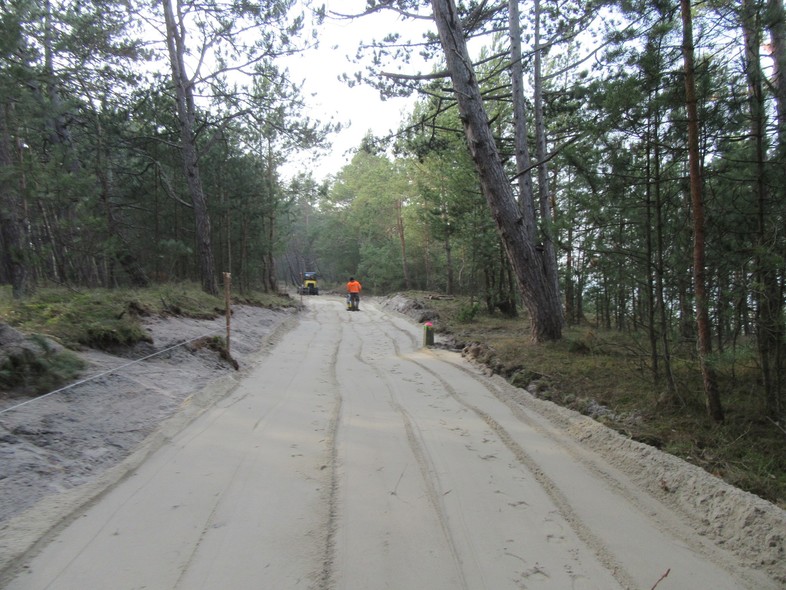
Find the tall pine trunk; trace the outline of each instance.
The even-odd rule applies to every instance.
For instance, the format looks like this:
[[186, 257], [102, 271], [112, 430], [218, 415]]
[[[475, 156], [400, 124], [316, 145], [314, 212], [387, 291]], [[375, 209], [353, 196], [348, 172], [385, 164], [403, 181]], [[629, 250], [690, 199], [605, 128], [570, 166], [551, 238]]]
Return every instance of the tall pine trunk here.
[[694, 52], [691, 9], [689, 0], [681, 0], [681, 9], [683, 25], [683, 48], [687, 115], [688, 121], [689, 176], [694, 236], [693, 261], [694, 286], [696, 302], [696, 321], [698, 337], [698, 350], [703, 380], [706, 406], [710, 418], [716, 422], [723, 422], [724, 416], [715, 373], [710, 363], [711, 339], [705, 278], [704, 208], [700, 167], [698, 116], [694, 60]]
[[527, 120], [523, 89], [523, 70], [521, 44], [521, 34], [518, 0], [509, 0], [509, 30], [511, 45], [511, 74], [514, 127], [515, 157], [519, 190], [519, 202], [525, 226], [525, 230], [532, 240], [535, 235], [535, 223], [534, 196], [532, 187], [531, 164], [528, 142]]
[[559, 293], [548, 271], [549, 262], [544, 252], [525, 231], [523, 219], [510, 182], [505, 173], [490, 127], [459, 20], [453, 0], [431, 0], [432, 8], [453, 86], [470, 152], [477, 169], [483, 193], [490, 208], [509, 260], [514, 270], [524, 304], [530, 315], [533, 339], [537, 341], [557, 340], [562, 337], [563, 317]]
[[272, 142], [268, 136], [267, 141], [267, 175], [266, 175], [268, 194], [270, 201], [270, 205], [267, 218], [268, 224], [268, 248], [265, 256], [266, 260], [265, 267], [266, 271], [265, 280], [265, 291], [276, 293], [278, 290], [276, 275], [275, 254], [276, 229], [277, 219], [278, 198], [276, 193], [278, 189], [275, 176], [275, 162], [273, 150]]
[[116, 287], [115, 267], [114, 262], [118, 261], [127, 274], [133, 286], [142, 288], [149, 286], [149, 280], [137, 258], [131, 252], [128, 242], [121, 233], [115, 215], [111, 198], [112, 188], [109, 150], [105, 146], [103, 128], [98, 114], [95, 121], [96, 149], [95, 173], [100, 185], [100, 199], [104, 208], [108, 237], [113, 243], [107, 263], [108, 267], [107, 277], [104, 284], [110, 288]]
[[540, 0], [535, 0], [535, 32], [534, 36], [535, 48], [534, 71], [534, 95], [533, 99], [535, 126], [536, 154], [538, 165], [539, 225], [539, 238], [542, 249], [544, 271], [548, 280], [552, 282], [552, 290], [559, 295], [559, 280], [557, 269], [555, 242], [553, 232], [553, 226], [552, 201], [549, 180], [546, 129], [544, 109], [542, 65], [543, 50], [540, 33], [541, 11]]
[[26, 295], [27, 285], [27, 271], [26, 254], [23, 225], [23, 208], [19, 192], [13, 182], [8, 182], [12, 176], [4, 173], [13, 167], [13, 160], [12, 137], [9, 130], [9, 124], [10, 112], [13, 106], [2, 103], [0, 107], [0, 172], [5, 180], [0, 185], [0, 238], [2, 242], [2, 250], [3, 258], [0, 262], [5, 268], [8, 274], [12, 288], [12, 295], [14, 299], [21, 299]]
[[783, 5], [783, 0], [768, 0], [766, 26], [770, 34], [772, 50], [772, 56], [774, 64], [773, 80], [778, 118], [778, 132], [780, 155], [786, 150], [786, 16]]
[[[650, 268], [650, 313], [649, 317], [654, 379], [656, 385], [660, 390], [661, 374], [659, 365], [658, 338], [662, 349], [663, 371], [666, 381], [666, 389], [661, 398], [662, 402], [673, 404], [678, 401], [677, 389], [672, 366], [669, 321], [665, 295], [664, 278], [666, 267], [664, 256], [666, 247], [664, 235], [663, 204], [661, 169], [660, 137], [661, 117], [660, 109], [656, 107], [649, 115], [647, 150], [647, 181], [647, 216], [654, 215], [654, 219], [648, 225], [648, 250], [655, 250], [648, 254]], [[660, 94], [660, 84], [655, 91], [655, 97]], [[654, 224], [654, 236], [650, 228]], [[658, 101], [650, 100], [651, 104]]]
[[201, 284], [204, 291], [212, 295], [218, 295], [219, 291], [216, 276], [211, 240], [211, 227], [206, 198], [200, 176], [198, 162], [198, 153], [195, 129], [196, 105], [195, 107], [193, 82], [188, 76], [185, 67], [186, 46], [179, 9], [176, 21], [172, 5], [173, 0], [162, 0], [167, 30], [166, 35], [176, 101], [177, 116], [180, 132], [180, 145], [185, 178], [193, 207], [195, 226], [195, 233]]
[[[775, 91], [775, 101], [777, 112], [777, 153], [780, 175], [769, 183], [773, 192], [769, 197], [775, 202], [786, 203], [786, 182], [784, 166], [786, 159], [786, 11], [784, 11], [783, 0], [768, 0], [766, 19], [766, 27], [770, 34], [774, 67], [773, 84]], [[778, 286], [775, 271], [769, 285], [771, 296], [767, 302], [773, 307], [768, 311], [773, 323], [770, 333], [772, 340], [771, 350], [775, 377], [772, 391], [768, 394], [770, 416], [776, 420], [786, 418], [786, 392], [784, 388], [784, 370], [786, 339], [786, 328], [784, 324], [782, 288]]]
[[404, 288], [407, 290], [411, 289], [410, 284], [406, 246], [404, 222], [402, 213], [403, 203], [402, 199], [396, 199], [394, 203], [396, 214], [396, 229], [399, 240], [402, 260], [402, 269], [404, 284]]

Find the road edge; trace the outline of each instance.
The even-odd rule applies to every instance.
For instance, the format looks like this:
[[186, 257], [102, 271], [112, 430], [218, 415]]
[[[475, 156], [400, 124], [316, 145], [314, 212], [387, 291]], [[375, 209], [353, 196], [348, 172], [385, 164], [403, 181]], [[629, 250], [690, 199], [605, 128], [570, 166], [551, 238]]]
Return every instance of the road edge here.
[[[296, 314], [284, 318], [269, 334], [261, 344], [260, 348], [240, 371], [227, 374], [215, 379], [183, 400], [179, 410], [161, 422], [126, 458], [102, 472], [95, 480], [59, 493], [48, 495], [23, 512], [10, 519], [0, 527], [0, 588], [19, 574], [23, 567], [23, 562], [36, 554], [50, 542], [56, 534], [76, 519], [79, 514], [94, 504], [129, 476], [152, 455], [211, 407], [234, 392], [251, 369], [265, 357], [284, 335], [297, 325], [299, 318]], [[46, 514], [47, 518], [41, 518], [39, 514]]]

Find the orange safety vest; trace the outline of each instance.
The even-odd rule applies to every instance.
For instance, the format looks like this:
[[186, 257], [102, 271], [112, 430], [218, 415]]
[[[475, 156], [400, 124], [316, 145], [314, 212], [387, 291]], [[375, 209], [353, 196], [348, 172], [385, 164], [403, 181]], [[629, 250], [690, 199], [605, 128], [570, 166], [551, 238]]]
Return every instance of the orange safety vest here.
[[347, 291], [350, 293], [360, 293], [361, 289], [361, 284], [357, 281], [351, 281], [347, 283]]

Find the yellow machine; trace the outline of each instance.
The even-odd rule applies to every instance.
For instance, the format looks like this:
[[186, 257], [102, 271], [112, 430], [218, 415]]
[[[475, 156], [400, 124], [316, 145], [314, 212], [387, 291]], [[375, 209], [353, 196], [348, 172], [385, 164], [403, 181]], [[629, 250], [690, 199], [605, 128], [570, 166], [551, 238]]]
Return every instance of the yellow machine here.
[[303, 283], [298, 289], [299, 294], [310, 295], [318, 295], [319, 293], [316, 276], [316, 272], [303, 272]]

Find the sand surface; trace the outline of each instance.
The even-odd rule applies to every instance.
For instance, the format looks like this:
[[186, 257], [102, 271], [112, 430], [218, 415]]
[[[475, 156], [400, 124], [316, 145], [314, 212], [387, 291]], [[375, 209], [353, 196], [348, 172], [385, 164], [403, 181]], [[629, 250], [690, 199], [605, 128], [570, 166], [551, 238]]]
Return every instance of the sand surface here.
[[[774, 589], [786, 586], [784, 558], [785, 512], [684, 462], [623, 437], [588, 418], [537, 399], [474, 366], [454, 352], [422, 348], [421, 327], [396, 311], [401, 301], [361, 302], [361, 312], [348, 313], [339, 297], [311, 297], [297, 319], [281, 312], [242, 308], [235, 310], [233, 352], [242, 367], [236, 374], [207, 350], [175, 349], [168, 359], [145, 361], [82, 394], [71, 392], [0, 416], [2, 520], [0, 530], [1, 587], [12, 589], [216, 589], [490, 589]], [[222, 325], [170, 319], [151, 324], [156, 349]]]

